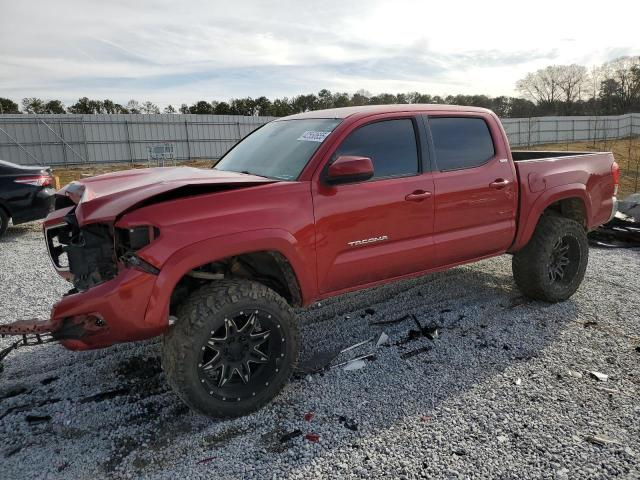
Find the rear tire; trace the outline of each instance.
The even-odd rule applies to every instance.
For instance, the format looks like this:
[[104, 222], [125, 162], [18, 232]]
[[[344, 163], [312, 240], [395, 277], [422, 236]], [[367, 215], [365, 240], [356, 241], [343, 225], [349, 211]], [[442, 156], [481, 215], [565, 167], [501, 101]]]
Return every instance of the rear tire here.
[[9, 216], [1, 206], [0, 208], [0, 237], [2, 237], [6, 231], [8, 227], [10, 217]]
[[286, 384], [297, 363], [299, 347], [298, 330], [293, 311], [284, 299], [268, 287], [256, 282], [244, 280], [224, 280], [211, 283], [192, 293], [178, 311], [178, 319], [163, 338], [162, 364], [169, 384], [182, 400], [192, 409], [204, 415], [215, 418], [241, 416], [260, 408], [269, 402]]
[[528, 297], [549, 302], [556, 302], [565, 300], [572, 296], [581, 284], [587, 268], [589, 250], [586, 232], [582, 226], [574, 220], [558, 216], [545, 214], [541, 217], [532, 237], [528, 244], [520, 251], [513, 255], [512, 262], [512, 268], [515, 281], [522, 293]]

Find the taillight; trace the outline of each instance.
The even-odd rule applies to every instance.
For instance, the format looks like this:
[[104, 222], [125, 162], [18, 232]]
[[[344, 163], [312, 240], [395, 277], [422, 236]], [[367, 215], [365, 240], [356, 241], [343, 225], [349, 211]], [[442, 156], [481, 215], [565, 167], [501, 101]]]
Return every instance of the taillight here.
[[37, 176], [20, 177], [14, 180], [14, 182], [17, 183], [35, 186], [45, 187], [49, 187], [53, 186], [53, 178], [49, 176], [41, 175]]
[[613, 178], [614, 190], [614, 196], [616, 196], [618, 191], [619, 182], [620, 176], [620, 169], [618, 164], [614, 161], [611, 167], [611, 173]]

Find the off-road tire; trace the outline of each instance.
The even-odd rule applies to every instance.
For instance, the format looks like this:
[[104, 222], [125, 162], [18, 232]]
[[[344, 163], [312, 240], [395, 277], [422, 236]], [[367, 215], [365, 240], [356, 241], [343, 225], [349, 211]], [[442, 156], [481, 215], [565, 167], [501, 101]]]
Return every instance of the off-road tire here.
[[10, 217], [9, 216], [4, 209], [0, 206], [0, 237], [2, 237], [6, 231], [8, 227]]
[[[512, 270], [516, 284], [524, 295], [533, 299], [551, 302], [564, 301], [573, 295], [580, 285], [587, 269], [589, 248], [586, 233], [584, 227], [574, 220], [551, 214], [544, 214], [540, 219], [532, 237], [528, 244], [521, 250], [512, 256]], [[567, 265], [567, 272], [571, 274], [559, 281], [552, 281], [549, 271], [553, 256], [554, 248], [559, 242], [566, 242], [571, 245], [572, 258]]]
[[[274, 291], [262, 284], [246, 280], [223, 280], [213, 282], [192, 293], [178, 310], [176, 322], [165, 335], [163, 340], [162, 365], [169, 384], [178, 396], [192, 409], [204, 415], [214, 418], [225, 418], [241, 416], [256, 410], [268, 403], [283, 387], [288, 381], [297, 364], [299, 348], [299, 334], [294, 313], [286, 301]], [[203, 381], [200, 360], [201, 351], [213, 331], [225, 324], [225, 317], [239, 311], [254, 311], [259, 309], [272, 315], [279, 325], [277, 329], [285, 348], [275, 361], [277, 366], [269, 374], [274, 375], [267, 385], [261, 383], [252, 396], [241, 401], [230, 399], [223, 400], [211, 395]]]

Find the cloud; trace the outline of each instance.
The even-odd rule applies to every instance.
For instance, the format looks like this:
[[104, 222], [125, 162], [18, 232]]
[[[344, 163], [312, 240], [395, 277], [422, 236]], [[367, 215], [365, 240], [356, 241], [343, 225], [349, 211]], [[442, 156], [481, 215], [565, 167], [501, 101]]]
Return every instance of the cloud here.
[[[324, 88], [353, 92], [363, 87], [371, 92], [416, 90], [431, 94], [464, 93], [513, 94], [515, 81], [529, 71], [552, 63], [603, 62], [623, 52], [640, 54], [631, 23], [627, 29], [625, 25], [632, 12], [618, 19], [615, 28], [604, 22], [606, 13], [594, 16], [548, 0], [540, 0], [536, 8], [526, 10], [527, 19], [513, 16], [515, 8], [489, 8], [480, 2], [436, 3], [406, 0], [349, 2], [330, 0], [313, 4], [291, 0], [223, 3], [199, 0], [186, 3], [164, 0], [149, 0], [100, 2], [93, 0], [6, 2], [0, 20], [0, 96], [58, 98], [70, 103], [82, 95], [125, 102], [130, 98], [147, 99], [163, 104], [246, 96], [291, 96]], [[555, 18], [572, 18], [560, 27], [543, 12], [552, 7]]]

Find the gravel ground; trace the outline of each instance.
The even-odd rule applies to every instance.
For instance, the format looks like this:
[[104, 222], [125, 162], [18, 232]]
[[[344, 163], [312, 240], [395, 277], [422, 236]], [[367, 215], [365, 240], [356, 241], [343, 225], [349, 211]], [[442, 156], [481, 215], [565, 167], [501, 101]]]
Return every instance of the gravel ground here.
[[[166, 387], [159, 363], [160, 344], [154, 341], [83, 353], [68, 352], [58, 345], [25, 348], [11, 354], [0, 377], [1, 476], [5, 478], [187, 477], [240, 478], [430, 478], [640, 478], [640, 332], [639, 251], [593, 249], [586, 279], [578, 293], [567, 302], [551, 305], [523, 299], [512, 281], [509, 257], [502, 257], [419, 278], [332, 299], [299, 312], [302, 328], [302, 362], [387, 332], [391, 346], [365, 345], [340, 355], [333, 364], [374, 351], [377, 357], [355, 372], [336, 367], [321, 374], [299, 375], [267, 408], [238, 420], [212, 421], [190, 413]], [[47, 314], [52, 304], [69, 288], [50, 267], [38, 224], [14, 227], [0, 243], [0, 323]], [[410, 318], [393, 325], [371, 326], [371, 322], [396, 319], [413, 312], [423, 325], [440, 326], [436, 339], [409, 336], [416, 325]], [[282, 443], [279, 437], [298, 428], [304, 434]], [[592, 378], [589, 370], [608, 374], [606, 383]], [[306, 433], [319, 434], [319, 442], [306, 440]], [[303, 418], [310, 410], [316, 413], [310, 423]]]

